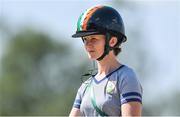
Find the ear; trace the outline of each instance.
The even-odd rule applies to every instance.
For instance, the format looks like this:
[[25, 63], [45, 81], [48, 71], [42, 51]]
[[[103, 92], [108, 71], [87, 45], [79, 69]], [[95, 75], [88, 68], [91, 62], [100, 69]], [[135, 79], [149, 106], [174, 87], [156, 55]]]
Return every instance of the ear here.
[[109, 45], [110, 47], [114, 47], [118, 41], [117, 38], [118, 37], [111, 37], [110, 42], [109, 40]]

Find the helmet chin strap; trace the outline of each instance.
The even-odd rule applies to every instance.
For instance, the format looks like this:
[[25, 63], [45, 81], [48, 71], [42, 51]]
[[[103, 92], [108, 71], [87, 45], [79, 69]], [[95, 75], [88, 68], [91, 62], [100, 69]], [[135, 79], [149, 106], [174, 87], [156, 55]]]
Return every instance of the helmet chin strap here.
[[[109, 52], [109, 51], [113, 49], [114, 48], [109, 46], [109, 42], [111, 38], [111, 37], [110, 33], [106, 33], [105, 36], [106, 39], [105, 40], [104, 53], [97, 59], [95, 60], [101, 61]], [[81, 81], [84, 82], [84, 78], [82, 78], [88, 76], [92, 76], [94, 75], [93, 71], [94, 72], [98, 73], [97, 72], [96, 70], [98, 69], [95, 67], [95, 62], [93, 59], [92, 63], [93, 61], [93, 69], [91, 69], [90, 68], [89, 73], [87, 73], [83, 75], [82, 74]]]
[[105, 40], [104, 53], [98, 58], [95, 60], [101, 61], [105, 56], [109, 54], [109, 51], [113, 49], [114, 48], [109, 46], [109, 42], [111, 38], [110, 32], [109, 34], [108, 31], [105, 35], [106, 40], [105, 38]]

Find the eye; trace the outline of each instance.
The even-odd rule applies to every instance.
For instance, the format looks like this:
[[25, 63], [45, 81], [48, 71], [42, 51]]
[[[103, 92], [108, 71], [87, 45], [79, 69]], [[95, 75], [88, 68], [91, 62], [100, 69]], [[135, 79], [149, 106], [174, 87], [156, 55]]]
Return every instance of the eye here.
[[86, 38], [82, 37], [82, 40], [84, 44], [86, 42]]
[[90, 43], [93, 44], [98, 43], [96, 42], [100, 39], [95, 38], [91, 38], [89, 39], [85, 37], [83, 37], [82, 40], [84, 44]]
[[97, 39], [96, 38], [92, 38], [91, 41], [93, 43], [97, 42]]

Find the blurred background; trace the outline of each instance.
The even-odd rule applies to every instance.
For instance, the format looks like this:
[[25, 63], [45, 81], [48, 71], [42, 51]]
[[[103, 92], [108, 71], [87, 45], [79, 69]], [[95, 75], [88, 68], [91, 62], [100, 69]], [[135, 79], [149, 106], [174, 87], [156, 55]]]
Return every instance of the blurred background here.
[[121, 63], [128, 65], [134, 69], [144, 89], [143, 96], [143, 116], [171, 116], [180, 115], [180, 40], [180, 0], [92, 0], [89, 1], [81, 0], [0, 0], [0, 116], [9, 115], [19, 116], [21, 115], [25, 116], [42, 115], [40, 116], [68, 115], [71, 109], [77, 90], [81, 83], [81, 75], [85, 73], [92, 68], [92, 62], [88, 58], [83, 47], [83, 42], [79, 39], [74, 39], [70, 37], [76, 30], [76, 26], [77, 20], [80, 14], [90, 7], [97, 5], [108, 5], [113, 7], [119, 11], [124, 21], [128, 41], [122, 45], [122, 51], [118, 57]]

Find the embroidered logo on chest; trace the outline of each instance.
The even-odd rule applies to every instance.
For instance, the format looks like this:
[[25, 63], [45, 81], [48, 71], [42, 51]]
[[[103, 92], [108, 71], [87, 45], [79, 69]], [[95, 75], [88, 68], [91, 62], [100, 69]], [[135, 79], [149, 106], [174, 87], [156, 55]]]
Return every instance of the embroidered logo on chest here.
[[106, 88], [106, 92], [109, 94], [113, 94], [114, 91], [116, 86], [115, 87], [115, 83], [112, 81], [108, 81], [107, 87]]

